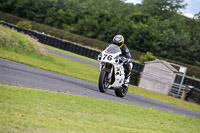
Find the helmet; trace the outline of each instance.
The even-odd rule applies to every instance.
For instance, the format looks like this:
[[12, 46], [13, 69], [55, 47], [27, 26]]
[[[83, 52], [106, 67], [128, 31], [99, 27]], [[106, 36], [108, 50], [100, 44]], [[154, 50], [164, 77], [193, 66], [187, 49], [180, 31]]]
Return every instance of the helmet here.
[[121, 35], [117, 35], [115, 36], [114, 36], [113, 40], [113, 44], [115, 44], [119, 46], [121, 48], [123, 46], [124, 42], [124, 37]]

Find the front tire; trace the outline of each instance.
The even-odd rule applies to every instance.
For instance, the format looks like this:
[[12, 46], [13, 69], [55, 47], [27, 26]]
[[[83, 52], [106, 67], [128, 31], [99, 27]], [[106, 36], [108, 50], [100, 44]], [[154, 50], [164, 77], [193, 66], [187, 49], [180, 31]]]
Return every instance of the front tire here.
[[124, 97], [127, 93], [128, 91], [128, 87], [124, 87], [126, 86], [123, 87], [120, 89], [115, 90], [115, 92], [116, 96], [120, 97]]
[[101, 71], [99, 79], [99, 84], [98, 82], [100, 92], [105, 93], [107, 91], [109, 84], [108, 77], [108, 73], [105, 71]]

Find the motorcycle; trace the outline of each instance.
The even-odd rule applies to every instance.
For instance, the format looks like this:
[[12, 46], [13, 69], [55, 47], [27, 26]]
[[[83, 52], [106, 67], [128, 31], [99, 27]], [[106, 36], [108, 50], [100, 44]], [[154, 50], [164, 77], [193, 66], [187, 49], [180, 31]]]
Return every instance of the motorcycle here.
[[115, 92], [116, 96], [120, 97], [124, 97], [127, 94], [128, 90], [128, 86], [124, 85], [125, 76], [123, 64], [127, 62], [127, 58], [121, 56], [122, 53], [120, 48], [116, 45], [114, 44], [110, 44], [107, 48], [98, 55], [99, 67], [100, 71], [99, 82], [98, 81], [99, 91], [103, 93], [104, 93], [109, 89], [113, 89]]

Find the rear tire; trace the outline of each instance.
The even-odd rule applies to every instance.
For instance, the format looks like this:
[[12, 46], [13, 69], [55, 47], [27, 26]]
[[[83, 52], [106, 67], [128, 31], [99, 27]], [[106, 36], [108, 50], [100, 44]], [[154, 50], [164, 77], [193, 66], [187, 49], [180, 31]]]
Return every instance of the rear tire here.
[[105, 93], [107, 91], [109, 84], [107, 77], [108, 79], [108, 73], [106, 71], [102, 70], [100, 74], [99, 80], [99, 84], [98, 82], [100, 92]]
[[128, 91], [128, 87], [123, 87], [120, 89], [115, 90], [115, 92], [116, 96], [120, 97], [124, 97], [127, 93]]

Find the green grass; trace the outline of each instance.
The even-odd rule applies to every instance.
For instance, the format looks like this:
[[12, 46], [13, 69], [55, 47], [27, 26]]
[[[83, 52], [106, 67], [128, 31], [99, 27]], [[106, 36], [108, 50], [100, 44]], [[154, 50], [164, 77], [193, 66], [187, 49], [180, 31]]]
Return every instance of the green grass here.
[[1, 49], [4, 49], [8, 51], [14, 51], [14, 52], [26, 55], [38, 57], [45, 57], [44, 51], [40, 45], [37, 41], [23, 34], [17, 32], [17, 31], [9, 29], [10, 28], [4, 27], [0, 25], [0, 45]]
[[188, 117], [154, 109], [137, 106], [110, 101], [97, 99], [93, 98], [73, 95], [40, 90], [21, 87], [17, 87], [5, 85], [0, 85], [0, 131], [3, 132], [74, 132], [103, 132], [111, 132], [116, 133], [129, 132], [148, 133], [146, 132], [159, 133], [198, 133], [200, 130], [200, 119]]
[[52, 50], [65, 54], [80, 58], [86, 60], [96, 63], [98, 63], [98, 61], [90, 58], [88, 58], [84, 56], [79, 55], [68, 51], [66, 51], [56, 48], [43, 44], [42, 45], [43, 47], [48, 49]]

